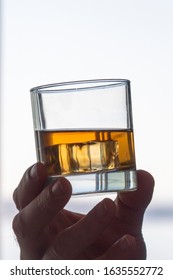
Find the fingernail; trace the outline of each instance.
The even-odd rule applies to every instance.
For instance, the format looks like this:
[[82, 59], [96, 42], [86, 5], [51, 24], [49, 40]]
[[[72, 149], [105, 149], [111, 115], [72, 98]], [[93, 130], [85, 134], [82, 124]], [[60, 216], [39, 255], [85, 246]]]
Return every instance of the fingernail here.
[[31, 169], [30, 171], [30, 175], [32, 179], [37, 179], [38, 177], [38, 173], [37, 164], [34, 164]]
[[120, 240], [120, 246], [122, 250], [126, 250], [133, 247], [133, 248], [136, 247], [136, 242], [135, 238], [131, 235], [127, 235], [123, 236]]
[[61, 179], [59, 179], [55, 181], [52, 187], [52, 193], [55, 195], [62, 195], [64, 192], [64, 181]]

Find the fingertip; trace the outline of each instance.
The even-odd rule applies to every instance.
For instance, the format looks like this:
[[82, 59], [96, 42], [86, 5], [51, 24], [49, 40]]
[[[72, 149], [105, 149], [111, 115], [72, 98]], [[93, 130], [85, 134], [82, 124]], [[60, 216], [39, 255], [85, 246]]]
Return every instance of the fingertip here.
[[24, 207], [36, 197], [43, 189], [47, 178], [47, 174], [46, 169], [44, 164], [40, 162], [38, 162], [28, 168], [24, 173], [16, 189], [14, 190], [13, 195], [13, 199], [15, 203], [18, 210], [22, 209]]
[[154, 187], [155, 183], [154, 177], [148, 172], [144, 170], [138, 170], [137, 172], [138, 190], [138, 194], [142, 199], [143, 197], [144, 207], [145, 207], [150, 203], [153, 196]]
[[57, 196], [55, 195], [62, 195], [71, 196], [72, 192], [72, 188], [71, 184], [67, 179], [63, 177], [59, 177], [58, 179], [53, 182], [52, 189], [51, 188], [53, 195]]
[[38, 162], [36, 163], [29, 168], [29, 175], [31, 179], [37, 180], [42, 178], [46, 178], [47, 177], [47, 173], [46, 168], [44, 164], [40, 162]]
[[115, 205], [114, 201], [108, 198], [105, 198], [103, 201], [106, 212], [111, 214], [114, 215], [115, 213]]
[[154, 179], [152, 175], [148, 172], [143, 170], [138, 170], [137, 173], [137, 190], [133, 192], [119, 193], [118, 195], [118, 199], [126, 205], [133, 208], [134, 209], [144, 209], [147, 207], [151, 200], [153, 195], [154, 185]]
[[148, 171], [142, 170], [137, 170], [137, 176], [138, 184], [139, 186], [146, 185], [150, 188], [154, 188], [155, 182], [154, 178]]
[[91, 211], [95, 211], [96, 209], [96, 213], [98, 217], [102, 219], [105, 218], [107, 219], [109, 216], [109, 218], [113, 216], [115, 213], [115, 204], [111, 199], [107, 198], [104, 199], [94, 207]]

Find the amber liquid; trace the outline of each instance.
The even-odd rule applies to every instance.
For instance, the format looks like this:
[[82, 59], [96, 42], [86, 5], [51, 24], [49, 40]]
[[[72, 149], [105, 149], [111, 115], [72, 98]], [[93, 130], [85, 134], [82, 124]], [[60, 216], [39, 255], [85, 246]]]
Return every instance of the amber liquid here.
[[47, 167], [48, 175], [50, 176], [79, 174], [103, 172], [107, 172], [115, 170], [131, 170], [135, 169], [134, 139], [132, 130], [92, 130], [82, 131], [84, 130], [76, 131], [49, 131], [35, 131], [37, 152], [38, 160], [45, 163]]

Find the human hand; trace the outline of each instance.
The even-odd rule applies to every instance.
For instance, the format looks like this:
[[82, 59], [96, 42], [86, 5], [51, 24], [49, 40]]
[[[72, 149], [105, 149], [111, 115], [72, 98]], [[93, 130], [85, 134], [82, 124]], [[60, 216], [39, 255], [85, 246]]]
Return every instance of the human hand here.
[[138, 190], [134, 192], [118, 194], [115, 202], [109, 199], [105, 199], [98, 204], [86, 215], [71, 212], [64, 209], [64, 208], [71, 196], [72, 191], [70, 183], [64, 178], [60, 178], [50, 184], [44, 188], [47, 177], [45, 167], [41, 163], [37, 163], [26, 171], [18, 186], [14, 192], [14, 201], [19, 212], [14, 219], [13, 224], [13, 228], [19, 244], [21, 253], [21, 259], [144, 259], [146, 256], [145, 244], [142, 237], [141, 231], [143, 216], [145, 210], [151, 199], [154, 185], [154, 181], [151, 175], [144, 171], [138, 171]]

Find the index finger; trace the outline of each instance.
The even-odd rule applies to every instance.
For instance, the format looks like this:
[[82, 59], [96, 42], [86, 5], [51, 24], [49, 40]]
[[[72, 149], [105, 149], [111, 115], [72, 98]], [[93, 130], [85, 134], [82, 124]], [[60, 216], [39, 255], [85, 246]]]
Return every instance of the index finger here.
[[13, 228], [15, 232], [19, 242], [25, 240], [29, 239], [37, 238], [42, 230], [49, 225], [54, 218], [64, 207], [70, 198], [72, 190], [71, 185], [67, 179], [61, 177], [49, 185], [33, 200], [16, 215], [13, 221]]
[[46, 170], [44, 164], [38, 162], [26, 170], [18, 186], [14, 191], [13, 195], [13, 199], [15, 203], [18, 210], [22, 209], [30, 203], [43, 189], [47, 176]]

